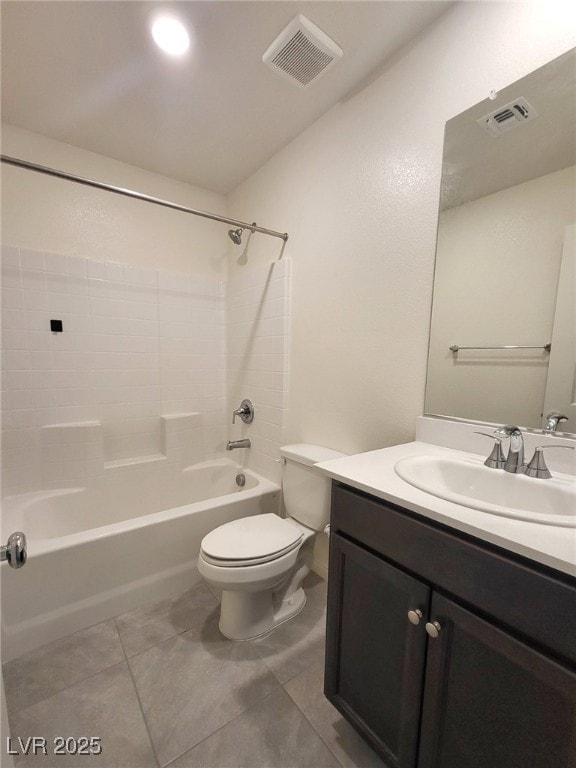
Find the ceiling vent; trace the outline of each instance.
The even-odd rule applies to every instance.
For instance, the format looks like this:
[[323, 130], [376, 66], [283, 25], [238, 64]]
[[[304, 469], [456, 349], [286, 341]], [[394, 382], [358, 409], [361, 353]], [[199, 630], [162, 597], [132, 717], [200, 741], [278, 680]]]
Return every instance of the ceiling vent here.
[[477, 120], [478, 124], [484, 128], [492, 137], [496, 137], [529, 121], [538, 116], [536, 110], [527, 102], [525, 98], [521, 97], [503, 106], [489, 114]]
[[300, 13], [290, 23], [278, 36], [264, 54], [262, 59], [264, 63], [281, 76], [301, 88], [306, 88], [322, 74], [335, 64], [343, 55], [342, 49], [320, 29]]

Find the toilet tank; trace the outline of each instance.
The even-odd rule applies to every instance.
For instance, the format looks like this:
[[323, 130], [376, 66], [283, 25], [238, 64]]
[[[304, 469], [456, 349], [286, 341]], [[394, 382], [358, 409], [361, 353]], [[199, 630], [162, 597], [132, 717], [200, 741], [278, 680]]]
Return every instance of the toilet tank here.
[[280, 447], [280, 454], [284, 460], [282, 470], [282, 492], [287, 515], [310, 528], [321, 532], [328, 523], [330, 516], [330, 479], [313, 466], [317, 463], [343, 457], [345, 454], [320, 446], [302, 443]]

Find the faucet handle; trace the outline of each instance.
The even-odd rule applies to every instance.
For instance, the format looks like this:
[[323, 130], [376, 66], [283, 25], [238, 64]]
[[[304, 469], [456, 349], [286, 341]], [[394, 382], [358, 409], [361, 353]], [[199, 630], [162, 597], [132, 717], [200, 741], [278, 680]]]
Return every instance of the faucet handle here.
[[232, 422], [234, 425], [236, 416], [240, 416], [241, 420], [246, 424], [248, 424], [252, 422], [254, 418], [254, 406], [252, 402], [248, 399], [243, 399], [239, 408], [235, 409], [233, 412], [233, 418]]
[[502, 447], [502, 439], [496, 435], [483, 432], [476, 431], [473, 433], [493, 439], [495, 442], [492, 450], [489, 456], [484, 462], [485, 466], [492, 468], [503, 469], [506, 462]]
[[525, 471], [526, 476], [541, 479], [550, 479], [552, 476], [545, 462], [543, 451], [544, 449], [559, 448], [574, 450], [574, 446], [548, 444], [546, 445], [536, 447], [532, 458], [526, 468]]
[[501, 435], [505, 437], [512, 437], [510, 438], [518, 437], [522, 435], [520, 428], [518, 426], [509, 424], [496, 429], [494, 432], [495, 435]]
[[484, 436], [493, 439], [499, 443], [502, 443], [502, 439], [495, 433], [490, 433], [478, 431], [474, 431], [474, 434], [476, 434]]

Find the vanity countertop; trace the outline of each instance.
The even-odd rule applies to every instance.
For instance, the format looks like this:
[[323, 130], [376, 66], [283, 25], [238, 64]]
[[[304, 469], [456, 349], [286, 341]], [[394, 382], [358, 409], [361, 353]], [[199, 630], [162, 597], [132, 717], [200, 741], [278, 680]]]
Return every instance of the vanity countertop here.
[[469, 453], [421, 442], [413, 442], [373, 451], [349, 456], [317, 464], [316, 467], [330, 477], [371, 495], [410, 510], [432, 520], [572, 576], [576, 577], [576, 528], [561, 527], [519, 520], [484, 512], [448, 501], [417, 489], [399, 477], [394, 468], [395, 464], [402, 459], [424, 455], [468, 459]]

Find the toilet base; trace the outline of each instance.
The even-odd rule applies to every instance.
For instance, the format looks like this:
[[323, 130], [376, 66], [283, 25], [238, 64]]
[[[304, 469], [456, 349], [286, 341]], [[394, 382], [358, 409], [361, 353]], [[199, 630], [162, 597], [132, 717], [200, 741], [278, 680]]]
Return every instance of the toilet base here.
[[223, 591], [219, 627], [223, 635], [229, 639], [241, 641], [254, 639], [263, 635], [298, 614], [304, 607], [306, 603], [306, 596], [301, 587], [283, 599], [275, 609], [274, 604], [274, 594], [272, 590], [267, 590], [260, 592]]

